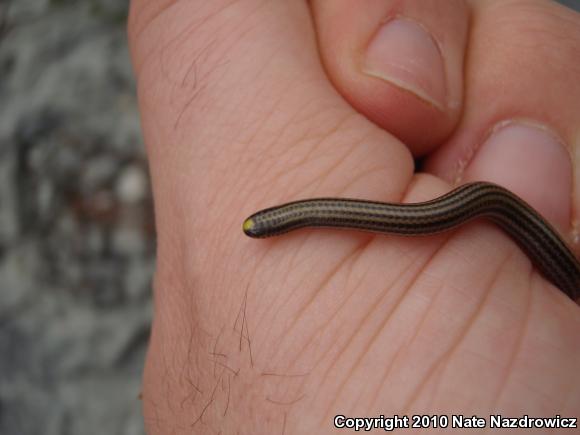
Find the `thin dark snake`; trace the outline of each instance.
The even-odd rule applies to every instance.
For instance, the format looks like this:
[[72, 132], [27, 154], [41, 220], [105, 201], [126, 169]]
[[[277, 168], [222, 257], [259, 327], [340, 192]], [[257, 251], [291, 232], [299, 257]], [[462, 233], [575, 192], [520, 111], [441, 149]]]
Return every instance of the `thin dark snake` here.
[[305, 227], [325, 227], [351, 229], [390, 234], [414, 236], [434, 234], [450, 230], [475, 218], [487, 218], [503, 229], [523, 250], [547, 279], [575, 301], [580, 300], [580, 264], [570, 249], [557, 232], [542, 216], [523, 200], [505, 188], [488, 182], [477, 182], [462, 186], [438, 198], [425, 202], [410, 204], [395, 204], [349, 199], [329, 198], [311, 199], [293, 202], [259, 211], [244, 221], [243, 228], [246, 235], [255, 238], [274, 236]]

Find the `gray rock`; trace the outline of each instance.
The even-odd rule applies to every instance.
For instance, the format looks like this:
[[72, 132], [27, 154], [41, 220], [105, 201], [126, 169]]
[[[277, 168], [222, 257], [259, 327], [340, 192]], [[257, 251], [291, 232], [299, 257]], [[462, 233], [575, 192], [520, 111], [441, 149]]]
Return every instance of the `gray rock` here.
[[4, 12], [4, 24], [0, 26], [0, 130], [0, 434], [130, 434], [143, 433], [143, 422], [137, 398], [151, 317], [151, 282], [154, 260], [151, 201], [125, 36], [126, 1], [0, 0], [0, 17]]

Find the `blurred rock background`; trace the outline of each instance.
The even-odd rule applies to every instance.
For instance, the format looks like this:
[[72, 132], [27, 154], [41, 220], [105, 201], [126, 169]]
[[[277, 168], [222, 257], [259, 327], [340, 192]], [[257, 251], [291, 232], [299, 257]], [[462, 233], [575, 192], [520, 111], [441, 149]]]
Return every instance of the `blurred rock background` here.
[[133, 79], [129, 61], [125, 30], [128, 1], [114, 0], [0, 0], [0, 434], [139, 434], [144, 433], [139, 401], [140, 381], [151, 318], [151, 281], [154, 265], [154, 231], [146, 162], [141, 138]]
[[[0, 435], [57, 434], [142, 434], [143, 426], [139, 402], [140, 380], [151, 320], [151, 282], [154, 265], [154, 227], [146, 162], [140, 133], [135, 94], [126, 41], [127, 0], [0, 0]], [[566, 0], [566, 4], [580, 10], [580, 0]]]

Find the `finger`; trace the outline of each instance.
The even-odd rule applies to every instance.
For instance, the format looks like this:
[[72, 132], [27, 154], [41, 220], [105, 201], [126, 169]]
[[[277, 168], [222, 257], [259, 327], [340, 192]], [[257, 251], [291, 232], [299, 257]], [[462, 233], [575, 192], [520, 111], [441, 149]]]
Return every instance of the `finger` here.
[[494, 181], [513, 190], [537, 208], [562, 230], [569, 231], [574, 215], [572, 192], [579, 190], [574, 187], [573, 170], [580, 138], [580, 71], [577, 60], [580, 55], [580, 15], [553, 2], [535, 1], [492, 1], [473, 2], [473, 22], [469, 47], [470, 54], [466, 69], [466, 89], [465, 108], [461, 123], [451, 140], [428, 161], [426, 169], [455, 183], [476, 180]]
[[357, 110], [407, 144], [416, 156], [429, 151], [452, 132], [461, 111], [464, 53], [468, 27], [468, 10], [462, 0], [445, 1], [429, 0], [384, 1], [376, 0], [362, 2], [355, 0], [340, 0], [334, 1], [314, 0], [312, 4], [321, 55], [329, 77], [340, 92]]

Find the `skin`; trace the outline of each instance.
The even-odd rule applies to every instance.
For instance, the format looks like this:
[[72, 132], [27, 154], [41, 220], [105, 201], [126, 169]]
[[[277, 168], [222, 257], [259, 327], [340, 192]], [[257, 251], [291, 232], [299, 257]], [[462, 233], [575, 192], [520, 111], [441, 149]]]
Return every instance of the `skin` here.
[[[485, 178], [511, 188], [545, 214], [567, 238], [574, 233], [578, 195], [573, 176], [580, 137], [580, 69], [580, 16], [549, 1], [407, 1], [349, 0], [297, 2], [133, 0], [129, 33], [153, 186], [158, 237], [158, 261], [155, 282], [155, 318], [143, 381], [144, 414], [149, 434], [322, 434], [338, 432], [332, 424], [335, 415], [359, 416], [437, 414], [580, 417], [580, 309], [534, 270], [528, 259], [507, 236], [493, 226], [478, 221], [448, 235], [411, 239], [332, 231], [303, 231], [272, 240], [248, 240], [241, 231], [242, 220], [256, 210], [290, 200], [318, 196], [339, 196], [398, 202], [424, 201], [448, 191], [453, 183]], [[418, 92], [364, 72], [361, 62], [378, 27], [396, 15], [428, 28], [441, 53], [442, 81], [427, 84], [437, 103]], [[511, 147], [512, 141], [485, 145], [497, 127], [514, 122], [534, 126], [555, 139], [556, 146]], [[421, 157], [422, 172], [415, 172], [414, 159]]]

